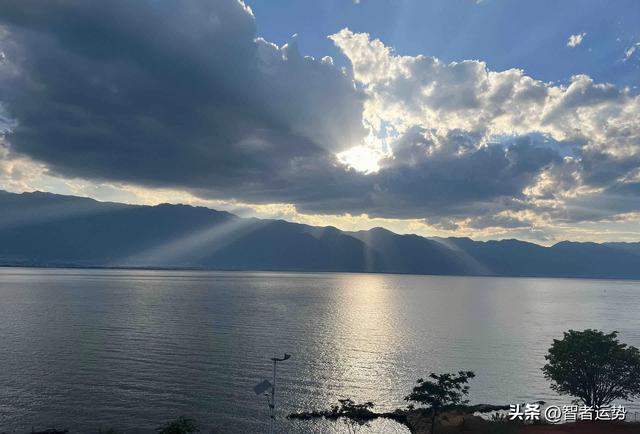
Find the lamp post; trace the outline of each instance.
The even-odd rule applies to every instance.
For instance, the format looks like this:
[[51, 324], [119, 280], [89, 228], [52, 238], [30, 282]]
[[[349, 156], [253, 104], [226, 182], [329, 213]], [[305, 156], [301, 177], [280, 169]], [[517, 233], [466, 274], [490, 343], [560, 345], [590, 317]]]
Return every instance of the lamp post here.
[[282, 358], [274, 357], [270, 358], [273, 362], [273, 382], [271, 390], [271, 399], [270, 408], [271, 412], [270, 419], [270, 428], [269, 433], [272, 434], [274, 433], [274, 429], [276, 413], [276, 379], [277, 363], [288, 360], [292, 356], [285, 353]]
[[[271, 383], [265, 379], [254, 387], [254, 391], [258, 396], [263, 394], [267, 397], [268, 407], [269, 405], [270, 423], [269, 434], [273, 434], [274, 433], [276, 401], [276, 381], [277, 363], [288, 360], [292, 356], [285, 353], [282, 358], [276, 357], [275, 356], [270, 359], [273, 363], [273, 383]], [[270, 390], [270, 398], [268, 393], [264, 393]]]

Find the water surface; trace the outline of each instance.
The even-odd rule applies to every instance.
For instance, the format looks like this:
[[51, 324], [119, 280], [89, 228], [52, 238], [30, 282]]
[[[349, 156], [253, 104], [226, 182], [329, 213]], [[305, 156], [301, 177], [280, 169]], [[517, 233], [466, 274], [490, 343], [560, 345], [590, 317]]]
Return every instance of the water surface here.
[[[569, 403], [551, 392], [540, 371], [548, 346], [566, 330], [590, 328], [620, 331], [621, 340], [640, 347], [640, 282], [568, 279], [445, 277], [334, 273], [265, 273], [33, 269], [0, 268], [0, 430], [21, 431], [52, 426], [90, 433], [110, 427], [127, 432], [150, 432], [161, 423], [182, 413], [196, 419], [201, 427], [221, 433], [267, 432], [267, 407], [264, 398], [256, 397], [251, 387], [272, 373], [269, 357], [286, 351], [294, 356], [279, 367], [279, 433], [329, 432], [334, 428], [320, 422], [291, 422], [282, 418], [287, 412], [328, 407], [340, 397], [374, 401], [380, 411], [406, 405], [403, 399], [417, 379], [432, 371], [475, 370], [471, 398], [476, 403], [513, 403], [540, 399]], [[404, 429], [391, 422], [377, 422], [366, 432], [405, 433]]]

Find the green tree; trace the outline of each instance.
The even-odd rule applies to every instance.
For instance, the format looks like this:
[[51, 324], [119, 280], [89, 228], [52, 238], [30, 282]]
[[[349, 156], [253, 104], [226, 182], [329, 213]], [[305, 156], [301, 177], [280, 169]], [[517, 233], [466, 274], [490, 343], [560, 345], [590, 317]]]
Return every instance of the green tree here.
[[546, 357], [547, 363], [542, 369], [545, 377], [551, 381], [551, 389], [562, 395], [570, 395], [578, 398], [586, 405], [596, 409], [609, 404], [615, 400], [628, 400], [640, 396], [640, 354], [637, 348], [619, 342], [616, 331], [606, 334], [597, 330], [588, 329], [583, 331], [568, 330], [562, 340], [554, 340]]
[[346, 399], [339, 399], [338, 401], [340, 405], [332, 406], [331, 413], [337, 418], [341, 418], [349, 433], [354, 434], [358, 431], [360, 427], [369, 426], [369, 421], [374, 415], [371, 410], [375, 405], [371, 402], [367, 402], [359, 404], [348, 398]]
[[176, 419], [167, 423], [163, 426], [158, 428], [157, 430], [159, 434], [189, 434], [194, 433], [199, 431], [194, 421], [184, 416], [181, 416]]
[[417, 380], [417, 384], [409, 395], [405, 397], [405, 401], [411, 401], [428, 407], [431, 411], [432, 422], [430, 433], [434, 434], [436, 426], [438, 413], [459, 405], [467, 404], [469, 400], [463, 399], [469, 392], [468, 380], [476, 376], [472, 371], [459, 371], [457, 374], [453, 373], [437, 374], [431, 373], [427, 379], [422, 379]]

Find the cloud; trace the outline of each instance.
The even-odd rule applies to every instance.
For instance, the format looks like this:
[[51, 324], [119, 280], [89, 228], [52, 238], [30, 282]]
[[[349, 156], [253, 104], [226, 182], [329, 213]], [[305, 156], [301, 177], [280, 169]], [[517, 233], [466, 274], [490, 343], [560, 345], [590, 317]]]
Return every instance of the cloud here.
[[[599, 188], [612, 188], [637, 169], [640, 152], [640, 97], [627, 89], [604, 83], [596, 83], [587, 75], [575, 75], [567, 85], [556, 85], [533, 79], [520, 70], [492, 71], [481, 60], [444, 63], [433, 57], [421, 56], [399, 56], [381, 42], [363, 34], [345, 29], [330, 37], [351, 61], [354, 78], [366, 94], [363, 116], [365, 124], [385, 137], [385, 141], [392, 143], [393, 154], [414, 161], [416, 154], [434, 163], [446, 148], [452, 161], [460, 163], [470, 158], [476, 163], [497, 142], [504, 149], [510, 149], [504, 138], [515, 142], [527, 140], [534, 156], [544, 156], [540, 163], [524, 170], [523, 165], [508, 173], [512, 176], [499, 181], [512, 183], [513, 191], [491, 190], [491, 180], [475, 180], [484, 190], [475, 197], [484, 206], [468, 210], [469, 214], [489, 209], [500, 210], [508, 197], [509, 207], [516, 201], [545, 212], [551, 201], [556, 208], [561, 208], [568, 198]], [[417, 129], [439, 131], [456, 139], [447, 141], [413, 139], [419, 146], [407, 147], [403, 145], [409, 132]], [[460, 173], [439, 178], [447, 181], [446, 186], [437, 186], [442, 192], [455, 183], [450, 177], [460, 177]], [[471, 178], [477, 173], [467, 168], [460, 172]], [[610, 166], [606, 180], [601, 172], [603, 166]], [[424, 167], [422, 172], [433, 173], [437, 169]], [[630, 189], [625, 189], [630, 198], [638, 199]], [[407, 177], [410, 172], [406, 167], [403, 172]]]
[[640, 148], [640, 98], [631, 91], [576, 74], [565, 86], [542, 82], [517, 69], [492, 71], [480, 60], [445, 63], [431, 56], [400, 56], [382, 42], [346, 29], [329, 36], [351, 64], [342, 69], [328, 56], [318, 59], [303, 56], [294, 41], [280, 47], [256, 35], [255, 16], [244, 3], [234, 0], [207, 1], [203, 0], [138, 2], [125, 1], [25, 0], [0, 3], [0, 49], [5, 55], [0, 72], [0, 96], [8, 128], [0, 168], [11, 183], [26, 182], [19, 172], [33, 169], [40, 177], [88, 180], [100, 184], [161, 191], [180, 191], [197, 199], [283, 210], [309, 215], [347, 215], [422, 222], [429, 227], [492, 231], [532, 228], [588, 219], [610, 219], [640, 211], [638, 176]]
[[588, 33], [584, 32], [582, 33], [570, 35], [567, 41], [566, 46], [572, 48], [574, 48], [582, 43], [584, 38], [587, 34]]
[[28, 0], [18, 3], [1, 3], [0, 12], [6, 33], [0, 43], [11, 65], [0, 75], [0, 90], [10, 116], [18, 123], [7, 136], [12, 151], [45, 163], [53, 173], [82, 178], [110, 179], [153, 186], [209, 190], [211, 194], [229, 195], [232, 189], [278, 190], [311, 159], [324, 159], [359, 142], [364, 132], [361, 121], [362, 99], [348, 75], [328, 62], [301, 56], [295, 43], [279, 47], [255, 36], [255, 20], [249, 8], [239, 1], [133, 2], [122, 0], [111, 2], [62, 0], [43, 3]]
[[498, 72], [489, 70], [484, 62], [468, 60], [446, 64], [433, 57], [421, 56], [397, 56], [379, 40], [371, 40], [367, 34], [357, 33], [345, 29], [330, 37], [352, 62], [354, 78], [367, 94], [363, 116], [365, 124], [376, 130], [392, 128], [399, 134], [416, 125], [469, 131], [480, 137], [527, 134], [534, 132], [547, 134], [556, 141], [584, 145], [618, 155], [637, 154], [640, 137], [640, 123], [636, 115], [640, 109], [640, 98], [625, 88], [621, 89], [609, 84], [596, 83], [586, 75], [574, 75], [567, 86], [561, 86], [542, 82], [525, 75], [522, 70], [514, 69]]
[[640, 42], [638, 42], [626, 49], [624, 54], [625, 54], [623, 61], [627, 61], [632, 58], [635, 53], [637, 52], [640, 47]]

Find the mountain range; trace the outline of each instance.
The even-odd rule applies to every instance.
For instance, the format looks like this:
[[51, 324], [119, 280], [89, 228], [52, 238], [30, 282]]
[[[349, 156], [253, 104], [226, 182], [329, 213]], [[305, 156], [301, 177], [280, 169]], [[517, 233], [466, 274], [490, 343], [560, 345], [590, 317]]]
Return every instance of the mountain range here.
[[548, 247], [517, 240], [477, 241], [467, 238], [427, 238], [415, 235], [400, 235], [382, 228], [353, 232], [342, 231], [334, 227], [319, 227], [282, 221], [239, 217], [229, 213], [202, 207], [166, 204], [148, 206], [96, 201], [88, 198], [39, 192], [15, 194], [0, 190], [0, 265], [39, 266], [172, 268], [240, 270], [317, 271], [371, 272], [416, 274], [605, 278], [640, 279], [640, 243], [607, 242], [603, 243], [564, 241]]

